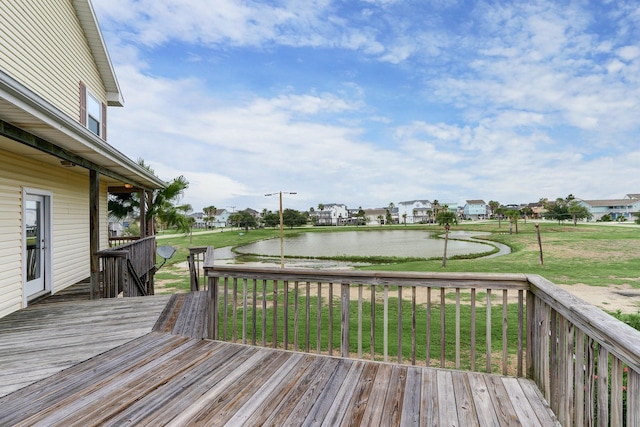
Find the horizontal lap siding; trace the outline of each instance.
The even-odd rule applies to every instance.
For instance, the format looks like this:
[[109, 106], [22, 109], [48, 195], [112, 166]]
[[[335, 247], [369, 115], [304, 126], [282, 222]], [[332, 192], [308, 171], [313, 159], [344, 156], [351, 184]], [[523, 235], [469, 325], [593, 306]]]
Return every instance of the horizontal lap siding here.
[[[3, 164], [0, 175], [0, 241], [0, 317], [21, 308], [22, 300], [22, 187], [52, 192], [53, 210], [52, 238], [53, 286], [54, 293], [88, 277], [90, 273], [89, 242], [89, 183], [88, 176], [65, 168], [26, 159], [0, 149], [0, 158]], [[100, 223], [102, 245], [105, 245], [108, 237], [106, 220], [107, 216], [106, 184], [101, 184]], [[0, 147], [4, 144], [10, 143], [0, 137]]]
[[[5, 165], [0, 170], [0, 318], [20, 308], [22, 303], [21, 278], [22, 261], [21, 246], [21, 194], [10, 181], [5, 178]], [[0, 150], [0, 159], [3, 153]]]
[[105, 99], [105, 90], [85, 37], [70, 0], [14, 0], [0, 2], [0, 44], [2, 51], [0, 58], [0, 68], [14, 78], [59, 108], [76, 121], [79, 116], [79, 82], [83, 81], [94, 95], [103, 100]]

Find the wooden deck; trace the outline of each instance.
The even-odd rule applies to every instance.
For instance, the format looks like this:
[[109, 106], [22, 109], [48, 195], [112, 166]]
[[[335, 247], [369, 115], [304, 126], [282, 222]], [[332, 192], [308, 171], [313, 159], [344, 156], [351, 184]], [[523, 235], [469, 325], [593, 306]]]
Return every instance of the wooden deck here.
[[[42, 375], [43, 379], [0, 398], [0, 425], [225, 425], [289, 425], [402, 426], [406, 425], [513, 426], [541, 426], [558, 425], [555, 418], [532, 381], [501, 376], [361, 361], [204, 340], [203, 299], [198, 292], [186, 295], [91, 301], [46, 306], [49, 312], [32, 309], [19, 312], [11, 322], [0, 319], [0, 385], [24, 364], [36, 371], [56, 350], [56, 345], [33, 346], [28, 363], [21, 362], [29, 346], [22, 342], [56, 341], [59, 352], [78, 352], [65, 370]], [[135, 338], [119, 344], [103, 335], [108, 351], [82, 352], [89, 333], [78, 339], [77, 333], [104, 323], [132, 325], [138, 317], [147, 317]], [[143, 301], [155, 307], [155, 314], [141, 315]], [[43, 318], [56, 319], [55, 327], [41, 328]], [[78, 322], [62, 322], [60, 317], [72, 312]], [[21, 323], [30, 325], [20, 335]], [[98, 345], [86, 342], [87, 347]]]

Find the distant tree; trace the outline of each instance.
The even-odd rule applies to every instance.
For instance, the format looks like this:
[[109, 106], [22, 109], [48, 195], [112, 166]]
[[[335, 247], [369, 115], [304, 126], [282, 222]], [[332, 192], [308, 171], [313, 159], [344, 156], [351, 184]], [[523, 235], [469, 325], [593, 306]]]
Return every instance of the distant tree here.
[[520, 211], [523, 216], [525, 224], [526, 224], [527, 217], [531, 217], [533, 214], [533, 210], [531, 207], [527, 206], [524, 207], [520, 209]]
[[613, 221], [613, 219], [611, 215], [609, 214], [603, 214], [599, 221], [602, 222], [609, 222]]
[[358, 217], [357, 224], [367, 225], [366, 224], [366, 213], [361, 206], [360, 206], [356, 215], [357, 219]]
[[300, 226], [305, 225], [307, 221], [307, 217], [299, 211], [292, 209], [285, 209], [283, 212], [283, 224], [291, 229], [295, 226]]
[[431, 222], [433, 214], [434, 214], [433, 210], [429, 209], [427, 209], [426, 212], [428, 218], [428, 222]]
[[438, 225], [445, 226], [458, 223], [458, 221], [457, 217], [455, 213], [447, 209], [442, 209], [438, 214], [436, 218], [436, 223], [437, 221]]
[[437, 223], [445, 228], [445, 239], [444, 250], [443, 254], [442, 267], [444, 268], [446, 267], [447, 253], [448, 241], [450, 225], [458, 223], [456, 214], [448, 209], [448, 207], [444, 207], [442, 211], [439, 212], [436, 218]]
[[435, 218], [436, 216], [436, 222], [437, 220], [438, 214], [440, 209], [440, 205], [438, 200], [436, 199], [434, 200], [433, 200], [432, 204], [433, 214]]
[[517, 235], [518, 233], [518, 218], [519, 220], [521, 214], [519, 210], [515, 209], [507, 209], [505, 213], [505, 214], [510, 221], [510, 234], [512, 234], [512, 226], [515, 225], [515, 231]]
[[576, 198], [572, 194], [568, 194], [567, 198], [558, 198], [554, 201], [546, 201], [544, 205], [543, 205], [546, 211], [543, 216], [546, 218], [551, 219], [557, 220], [559, 224], [563, 221], [571, 219], [572, 215], [568, 212], [568, 204]]
[[204, 208], [203, 207], [204, 219], [207, 229], [209, 227], [209, 223], [213, 221], [214, 221], [215, 215], [215, 214], [217, 210], [216, 206], [212, 205]]
[[406, 228], [406, 224], [407, 214], [405, 213], [403, 213], [402, 218], [403, 216], [403, 221]]
[[265, 226], [266, 227], [273, 227], [275, 228], [279, 226], [279, 213], [270, 211], [264, 214], [263, 213], [262, 219]]
[[325, 207], [324, 204], [320, 203], [319, 205], [318, 203], [318, 210], [323, 211]]
[[592, 215], [588, 208], [576, 200], [570, 200], [567, 206], [567, 212], [571, 217], [575, 226], [577, 226], [577, 221], [581, 219], [591, 219]]
[[640, 224], [640, 212], [637, 212], [633, 214], [636, 218], [635, 222], [636, 224]]
[[253, 228], [257, 227], [257, 221], [253, 214], [247, 210], [235, 212], [228, 217], [230, 222], [235, 225], [239, 228], [243, 229], [248, 233], [249, 228]]
[[381, 226], [382, 226], [384, 218], [382, 215], [378, 215], [377, 218], [380, 225]]
[[501, 206], [500, 202], [494, 200], [490, 200], [488, 203], [489, 208], [490, 206], [492, 217], [496, 214], [496, 210]]
[[386, 215], [385, 217], [387, 226], [392, 224], [392, 216], [391, 211], [390, 209], [386, 209]]

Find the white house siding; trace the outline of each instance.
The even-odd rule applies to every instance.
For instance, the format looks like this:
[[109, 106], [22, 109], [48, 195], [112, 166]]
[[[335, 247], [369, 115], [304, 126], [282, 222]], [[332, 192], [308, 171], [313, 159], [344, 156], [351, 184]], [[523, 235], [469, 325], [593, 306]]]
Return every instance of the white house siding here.
[[[88, 277], [90, 273], [89, 238], [89, 183], [88, 174], [84, 175], [56, 165], [52, 165], [24, 158], [0, 149], [0, 157], [2, 164], [0, 171], [0, 208], [2, 212], [0, 219], [0, 255], [3, 261], [0, 265], [0, 318], [22, 307], [22, 198], [23, 187], [47, 191], [52, 194], [52, 243], [53, 293]], [[100, 233], [100, 243], [103, 248], [108, 247], [106, 185], [101, 183], [100, 225], [105, 231]]]
[[53, 104], [75, 120], [79, 119], [79, 82], [83, 81], [93, 95], [104, 102], [106, 97], [106, 92], [94, 60], [72, 4], [71, 0], [2, 0], [0, 4], [0, 46], [4, 47], [0, 59], [0, 68], [8, 74]]

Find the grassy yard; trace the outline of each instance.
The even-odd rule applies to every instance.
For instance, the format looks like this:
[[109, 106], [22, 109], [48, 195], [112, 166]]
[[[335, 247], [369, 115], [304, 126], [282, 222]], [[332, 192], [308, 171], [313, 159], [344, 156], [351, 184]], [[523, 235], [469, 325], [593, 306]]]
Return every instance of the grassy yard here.
[[[512, 248], [512, 254], [494, 258], [466, 259], [448, 259], [446, 271], [455, 272], [490, 272], [539, 274], [557, 284], [574, 284], [581, 283], [593, 286], [628, 285], [634, 288], [640, 288], [640, 228], [624, 224], [612, 226], [579, 224], [575, 227], [571, 224], [558, 225], [554, 222], [540, 222], [544, 261], [544, 265], [540, 265], [536, 231], [533, 221], [518, 222], [518, 234], [509, 234], [509, 224], [503, 220], [500, 228], [497, 221], [481, 223], [466, 222], [453, 226], [452, 230], [484, 231], [492, 233], [487, 239], [505, 244]], [[262, 229], [245, 232], [236, 230], [210, 233], [195, 232], [192, 236], [176, 235], [162, 236], [158, 241], [158, 245], [170, 245], [177, 248], [177, 253], [157, 275], [158, 280], [167, 285], [167, 291], [188, 290], [188, 280], [183, 269], [175, 266], [186, 261], [189, 247], [197, 246], [232, 247], [267, 238], [278, 238], [278, 229]], [[377, 264], [362, 268], [376, 270], [407, 271], [443, 271], [440, 259], [409, 261], [398, 260], [393, 264]], [[285, 236], [303, 232], [353, 231], [356, 227], [308, 227], [301, 229], [285, 230]], [[424, 226], [415, 225], [408, 228], [442, 231], [442, 228], [434, 225]], [[405, 228], [401, 225], [384, 228]], [[369, 227], [376, 230], [380, 227]]]

